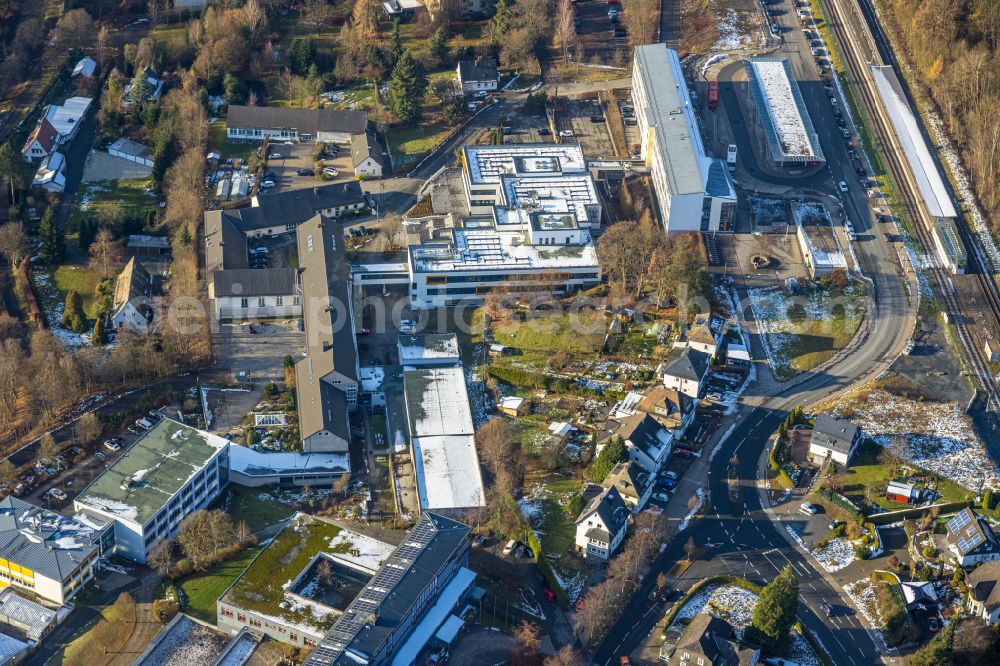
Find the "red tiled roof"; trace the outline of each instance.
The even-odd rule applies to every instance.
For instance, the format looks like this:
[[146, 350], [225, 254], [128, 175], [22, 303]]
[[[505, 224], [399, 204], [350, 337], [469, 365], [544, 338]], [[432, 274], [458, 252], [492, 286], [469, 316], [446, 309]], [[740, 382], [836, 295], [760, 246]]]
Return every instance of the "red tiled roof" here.
[[47, 117], [43, 115], [39, 120], [35, 128], [29, 136], [22, 150], [22, 154], [26, 154], [36, 140], [47, 153], [51, 153], [55, 148], [57, 144], [59, 134], [48, 121]]

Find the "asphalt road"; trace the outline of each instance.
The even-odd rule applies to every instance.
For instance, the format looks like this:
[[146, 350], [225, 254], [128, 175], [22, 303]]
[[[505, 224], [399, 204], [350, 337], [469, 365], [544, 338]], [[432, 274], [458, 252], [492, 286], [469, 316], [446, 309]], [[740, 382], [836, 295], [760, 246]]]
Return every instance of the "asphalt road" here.
[[[789, 57], [829, 165], [817, 174], [802, 178], [768, 178], [756, 167], [746, 125], [734, 97], [742, 91], [720, 75], [720, 92], [735, 131], [743, 163], [757, 178], [778, 184], [836, 192], [836, 181], [845, 180], [851, 189], [842, 202], [860, 237], [854, 248], [874, 290], [873, 327], [864, 346], [819, 374], [810, 375], [775, 396], [754, 395], [753, 385], [743, 400], [755, 406], [720, 447], [710, 465], [709, 482], [710, 500], [703, 519], [695, 522], [668, 545], [595, 653], [594, 664], [611, 664], [636, 648], [663, 615], [664, 607], [648, 603], [658, 571], [669, 571], [674, 563], [685, 557], [684, 546], [690, 536], [704, 551], [675, 585], [684, 591], [705, 577], [720, 574], [741, 575], [762, 584], [772, 579], [787, 564], [791, 564], [800, 581], [800, 619], [819, 639], [837, 665], [859, 666], [881, 661], [879, 647], [840, 590], [826, 581], [820, 571], [792, 544], [783, 525], [773, 523], [763, 509], [756, 485], [766, 464], [766, 440], [793, 406], [813, 404], [846, 388], [888, 364], [909, 340], [914, 316], [894, 260], [895, 250], [876, 233], [870, 233], [872, 221], [866, 194], [856, 178], [848, 150], [802, 33], [792, 3], [781, 3], [785, 13], [774, 20], [784, 28], [785, 43], [774, 55]], [[728, 460], [738, 454], [742, 502], [731, 502], [726, 479]], [[825, 600], [834, 606], [833, 616], [827, 619], [818, 606]]]

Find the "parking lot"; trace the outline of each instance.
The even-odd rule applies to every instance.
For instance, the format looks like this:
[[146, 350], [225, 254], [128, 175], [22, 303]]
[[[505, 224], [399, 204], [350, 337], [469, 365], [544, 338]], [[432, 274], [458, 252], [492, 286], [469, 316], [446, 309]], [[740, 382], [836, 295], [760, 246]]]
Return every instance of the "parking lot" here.
[[[601, 103], [596, 100], [567, 100], [563, 108], [556, 115], [560, 141], [579, 142], [588, 158], [615, 158], [616, 152], [606, 122], [605, 112]], [[572, 135], [564, 135], [569, 131]]]
[[269, 145], [265, 169], [265, 178], [263, 182], [267, 181], [266, 174], [273, 174], [274, 187], [261, 189], [262, 193], [278, 192], [334, 183], [354, 179], [354, 173], [351, 159], [350, 146], [346, 145], [331, 146], [330, 150], [336, 152], [336, 156], [328, 156], [322, 160], [325, 167], [331, 167], [337, 170], [337, 176], [317, 179], [313, 172], [314, 164], [313, 155], [322, 148], [321, 144], [305, 143], [273, 143]]
[[627, 38], [624, 27], [621, 22], [613, 23], [608, 16], [610, 7], [605, 0], [583, 0], [573, 5], [576, 16], [577, 39], [583, 52], [575, 55], [575, 57], [582, 57], [582, 61], [590, 63], [595, 61], [600, 64], [620, 66], [627, 66]]
[[529, 143], [552, 142], [552, 137], [545, 115], [528, 115], [518, 112], [505, 118], [503, 125], [505, 127], [503, 140], [507, 143]]

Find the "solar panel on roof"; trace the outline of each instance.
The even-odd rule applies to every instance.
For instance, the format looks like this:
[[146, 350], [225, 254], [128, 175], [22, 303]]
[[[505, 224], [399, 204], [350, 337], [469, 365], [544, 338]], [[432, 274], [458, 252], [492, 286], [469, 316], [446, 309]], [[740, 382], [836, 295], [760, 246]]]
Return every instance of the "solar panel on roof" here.
[[971, 522], [971, 512], [966, 509], [958, 513], [958, 514], [948, 521], [948, 529], [954, 533], [958, 533]]

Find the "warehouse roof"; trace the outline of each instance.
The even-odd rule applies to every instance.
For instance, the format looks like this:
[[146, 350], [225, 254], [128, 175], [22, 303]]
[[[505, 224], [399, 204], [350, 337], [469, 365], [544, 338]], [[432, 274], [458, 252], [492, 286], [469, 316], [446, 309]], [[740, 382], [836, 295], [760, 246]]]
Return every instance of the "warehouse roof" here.
[[91, 483], [75, 500], [76, 508], [91, 508], [124, 520], [142, 525], [155, 515], [169, 500], [221, 450], [230, 444], [226, 439], [166, 418], [161, 420], [143, 435], [120, 457]]

